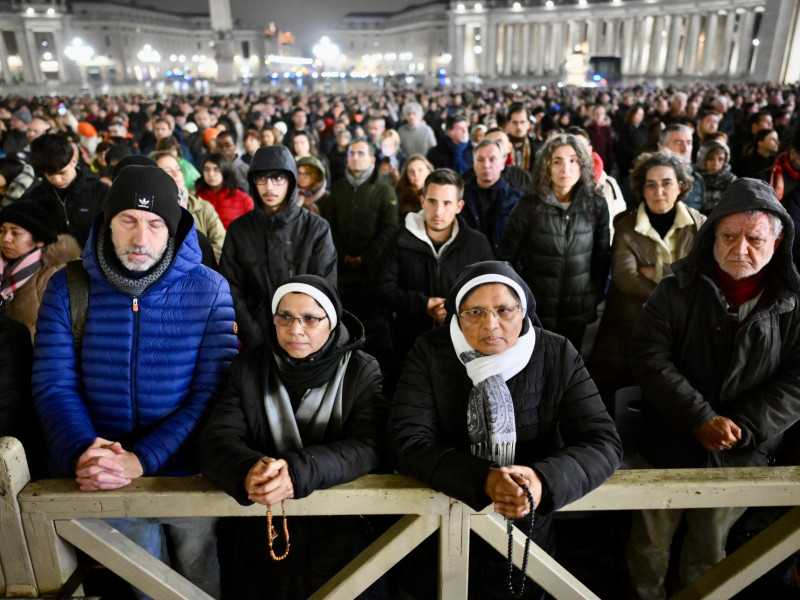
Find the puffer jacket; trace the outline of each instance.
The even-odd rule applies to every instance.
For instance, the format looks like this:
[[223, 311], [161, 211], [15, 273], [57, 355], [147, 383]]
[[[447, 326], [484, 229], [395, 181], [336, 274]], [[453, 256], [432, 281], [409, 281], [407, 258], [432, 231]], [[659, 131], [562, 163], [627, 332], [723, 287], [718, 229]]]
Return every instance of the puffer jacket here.
[[[244, 487], [245, 478], [250, 468], [264, 456], [283, 458], [288, 462], [295, 498], [305, 497], [314, 491], [350, 481], [377, 469], [379, 465], [388, 408], [382, 394], [380, 369], [375, 358], [355, 349], [347, 366], [342, 385], [342, 414], [343, 430], [339, 439], [331, 437], [321, 444], [314, 444], [278, 455], [264, 406], [269, 369], [277, 368], [271, 349], [265, 344], [240, 354], [232, 366], [230, 380], [201, 434], [198, 451], [202, 472], [241, 504], [251, 504]], [[351, 337], [347, 347], [354, 349], [363, 344], [364, 337], [363, 326], [345, 312], [341, 323], [347, 327]]]
[[[618, 466], [621, 450], [618, 434], [577, 351], [565, 338], [535, 327], [536, 342], [528, 365], [506, 382], [514, 403], [516, 434], [515, 464], [532, 467], [543, 481], [542, 499], [537, 507], [533, 541], [539, 543], [546, 538], [550, 513], [583, 496], [608, 478]], [[432, 487], [464, 502], [477, 511], [491, 503], [484, 484], [493, 462], [471, 454], [467, 422], [467, 406], [473, 385], [454, 351], [448, 327], [443, 327], [419, 337], [409, 356], [390, 410], [387, 444], [390, 463], [401, 473], [412, 476]]]
[[283, 170], [290, 175], [284, 209], [271, 215], [260, 200], [254, 209], [230, 224], [220, 261], [220, 271], [229, 281], [236, 311], [240, 339], [244, 348], [252, 348], [265, 341], [264, 335], [271, 320], [271, 303], [274, 292], [289, 277], [304, 274], [318, 275], [328, 279], [335, 287], [337, 283], [337, 256], [328, 222], [319, 216], [297, 206], [297, 182], [295, 161], [284, 145], [260, 148], [251, 162], [249, 174], [251, 193], [259, 194], [252, 179], [254, 172], [268, 170]]
[[[716, 207], [696, 236], [688, 256], [672, 265], [674, 276], [664, 278], [649, 297], [630, 342], [629, 351], [634, 378], [642, 388], [642, 456], [657, 468], [681, 468], [723, 466], [766, 466], [771, 463], [784, 431], [800, 418], [800, 313], [797, 309], [800, 280], [792, 262], [793, 222], [765, 182], [761, 194], [735, 194], [739, 181], [732, 186], [725, 200]], [[754, 209], [768, 211], [778, 216], [784, 225], [783, 239], [766, 268], [763, 296], [735, 334], [730, 324], [725, 298], [717, 282], [713, 253], [716, 225], [725, 216]], [[710, 453], [695, 439], [695, 431], [718, 414], [733, 420], [742, 430], [741, 440], [732, 450]]]
[[6, 303], [6, 309], [9, 316], [25, 324], [30, 331], [32, 340], [36, 330], [37, 314], [49, 280], [53, 274], [63, 267], [67, 261], [79, 258], [82, 252], [73, 237], [67, 234], [60, 234], [56, 242], [44, 247], [42, 253], [43, 266], [21, 287], [14, 293], [14, 297]]
[[544, 328], [554, 330], [585, 325], [596, 319], [596, 306], [602, 298], [608, 274], [609, 262], [609, 215], [606, 201], [601, 192], [591, 192], [579, 184], [573, 192], [571, 204], [567, 210], [563, 209], [549, 188], [524, 197], [511, 212], [505, 232], [497, 249], [497, 258], [519, 266], [519, 273], [529, 286], [537, 302], [537, 312]]
[[125, 449], [135, 452], [146, 475], [174, 475], [195, 472], [186, 460], [190, 436], [221, 390], [237, 348], [233, 308], [228, 285], [222, 276], [200, 265], [201, 255], [191, 215], [184, 209], [177, 233], [175, 256], [167, 271], [137, 299], [139, 309], [134, 311], [132, 298], [112, 286], [101, 272], [96, 253], [95, 236], [102, 226], [102, 214], [97, 217], [82, 260], [90, 279], [89, 305], [81, 354], [78, 358], [73, 347], [66, 269], [52, 276], [42, 301], [37, 324], [32, 383], [34, 401], [51, 454], [64, 475], [74, 474], [77, 460], [97, 436], [122, 443]]
[[[95, 217], [100, 212], [108, 194], [109, 187], [90, 171], [79, 167], [75, 178], [65, 190], [58, 190], [44, 178], [39, 183], [32, 186], [24, 193], [21, 199], [31, 199], [41, 203], [48, 208], [51, 214], [58, 215], [59, 233], [70, 233], [77, 241], [81, 248], [85, 246]], [[59, 191], [64, 199], [62, 203]]]
[[394, 347], [398, 353], [405, 354], [420, 334], [438, 325], [427, 313], [427, 301], [433, 297], [446, 297], [462, 269], [471, 264], [494, 259], [488, 239], [483, 234], [470, 228], [461, 217], [457, 216], [457, 234], [440, 249], [441, 254], [437, 256], [425, 230], [424, 217], [420, 212], [406, 214], [404, 224], [387, 243], [381, 263], [377, 284], [378, 298], [395, 313]]

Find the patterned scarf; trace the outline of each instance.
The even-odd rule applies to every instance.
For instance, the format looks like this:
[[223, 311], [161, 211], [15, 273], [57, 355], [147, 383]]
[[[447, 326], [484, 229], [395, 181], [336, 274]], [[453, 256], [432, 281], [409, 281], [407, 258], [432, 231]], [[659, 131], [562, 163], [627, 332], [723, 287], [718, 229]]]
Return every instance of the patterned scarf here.
[[532, 167], [531, 160], [531, 148], [530, 139], [527, 135], [520, 138], [509, 136], [509, 137], [513, 144], [521, 143], [522, 144], [521, 148], [514, 148], [514, 152], [510, 154], [515, 155], [518, 150], [520, 153], [520, 158], [518, 166], [527, 171], [530, 171]]
[[526, 332], [519, 337], [515, 345], [497, 355], [484, 355], [470, 347], [454, 315], [450, 323], [450, 335], [458, 358], [465, 366], [473, 385], [468, 401], [467, 414], [468, 433], [471, 444], [471, 453], [501, 466], [514, 464], [516, 437], [516, 430], [513, 400], [506, 382], [524, 368], [530, 360], [535, 344], [535, 333], [530, 321], [526, 320]]
[[0, 256], [0, 296], [7, 301], [13, 300], [15, 291], [20, 288], [43, 267], [42, 252], [42, 248], [35, 248], [26, 254], [18, 258], [12, 262]]
[[157, 263], [140, 277], [128, 275], [124, 273], [114, 250], [110, 229], [105, 227], [105, 232], [98, 235], [97, 244], [97, 255], [100, 268], [107, 281], [120, 291], [132, 298], [138, 298], [152, 285], [159, 280], [168, 269], [172, 262], [175, 244], [175, 238], [170, 236], [163, 254]]

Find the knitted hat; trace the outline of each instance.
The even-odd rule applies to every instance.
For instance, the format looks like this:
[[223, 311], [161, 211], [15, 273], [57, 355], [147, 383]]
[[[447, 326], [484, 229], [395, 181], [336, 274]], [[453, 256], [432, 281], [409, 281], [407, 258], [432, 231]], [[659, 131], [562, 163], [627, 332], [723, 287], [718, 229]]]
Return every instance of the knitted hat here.
[[25, 124], [29, 124], [32, 120], [32, 116], [30, 112], [25, 108], [21, 108], [14, 112], [12, 116], [17, 119], [24, 122]]
[[208, 127], [203, 133], [203, 137], [204, 143], [207, 147], [210, 141], [215, 138], [221, 133], [220, 129], [213, 127]]
[[133, 209], [151, 212], [161, 217], [166, 223], [170, 236], [174, 236], [181, 218], [181, 209], [179, 203], [179, 191], [173, 179], [159, 167], [136, 165], [131, 165], [121, 169], [113, 180], [103, 209], [105, 226], [108, 226], [115, 215], [125, 210]]
[[111, 175], [112, 182], [114, 181], [122, 169], [128, 166], [134, 165], [158, 167], [158, 164], [150, 157], [143, 155], [132, 154], [124, 157], [114, 166]]
[[315, 169], [319, 172], [320, 176], [320, 181], [324, 180], [325, 176], [325, 169], [321, 161], [317, 158], [313, 156], [306, 156], [308, 157], [303, 157], [297, 160], [297, 166], [309, 166]]
[[77, 130], [78, 134], [85, 137], [92, 138], [97, 137], [97, 131], [95, 127], [91, 123], [83, 121], [78, 124]]
[[0, 224], [7, 223], [12, 223], [30, 232], [36, 242], [42, 241], [46, 244], [54, 243], [58, 235], [58, 228], [54, 218], [42, 204], [32, 200], [19, 200], [4, 207], [0, 212]]

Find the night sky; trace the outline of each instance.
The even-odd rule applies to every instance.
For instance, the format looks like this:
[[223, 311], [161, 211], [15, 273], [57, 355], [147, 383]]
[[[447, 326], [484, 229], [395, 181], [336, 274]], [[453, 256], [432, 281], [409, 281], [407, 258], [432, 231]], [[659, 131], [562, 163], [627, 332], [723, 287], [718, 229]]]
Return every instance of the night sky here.
[[[319, 40], [321, 28], [340, 24], [342, 17], [349, 12], [370, 12], [397, 11], [410, 5], [426, 2], [424, 0], [242, 0], [230, 0], [234, 20], [238, 19], [243, 28], [263, 29], [272, 21], [281, 30], [291, 31], [295, 36], [298, 43], [308, 51]], [[168, 8], [172, 11], [201, 12], [208, 12], [208, 0], [182, 0]], [[136, 4], [165, 7], [163, 3], [157, 0], [138, 0]]]

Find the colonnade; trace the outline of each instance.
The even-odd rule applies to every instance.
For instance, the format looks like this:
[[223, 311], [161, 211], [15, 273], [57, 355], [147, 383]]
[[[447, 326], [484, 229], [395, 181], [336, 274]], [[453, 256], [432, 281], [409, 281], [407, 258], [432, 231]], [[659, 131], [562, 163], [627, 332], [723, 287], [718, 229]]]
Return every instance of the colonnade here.
[[563, 75], [566, 62], [578, 47], [587, 54], [620, 57], [622, 76], [634, 78], [662, 78], [695, 77], [713, 79], [764, 79], [764, 74], [758, 72], [758, 53], [770, 53], [779, 41], [783, 49], [788, 40], [775, 40], [775, 29], [781, 29], [778, 21], [790, 13], [796, 18], [791, 6], [798, 3], [786, 0], [740, 0], [692, 2], [656, 2], [645, 0], [613, 0], [608, 3], [552, 7], [512, 5], [485, 9], [482, 4], [452, 3], [450, 13], [454, 63], [453, 73], [462, 76], [479, 76], [485, 79], [523, 77], [558, 78]]

